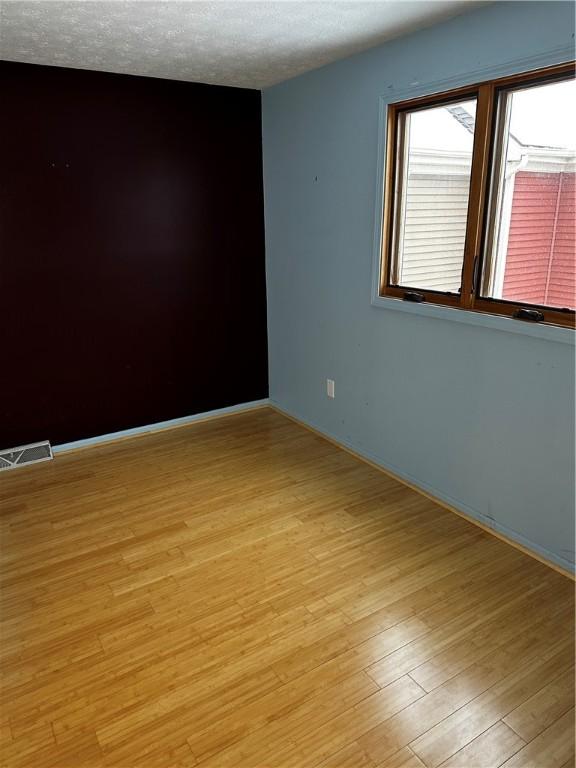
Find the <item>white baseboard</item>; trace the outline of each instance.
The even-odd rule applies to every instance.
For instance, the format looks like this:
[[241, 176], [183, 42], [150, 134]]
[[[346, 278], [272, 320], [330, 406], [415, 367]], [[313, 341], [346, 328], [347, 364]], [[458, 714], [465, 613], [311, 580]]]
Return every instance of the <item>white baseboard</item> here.
[[210, 411], [98, 436], [53, 446], [53, 453], [58, 454], [155, 432], [176, 428], [185, 425], [270, 406], [278, 412], [310, 429], [356, 456], [427, 496], [431, 499], [525, 552], [568, 576], [573, 576], [575, 568], [574, 564], [567, 560], [527, 539], [517, 531], [512, 530], [443, 492], [414, 477], [394, 465], [382, 463], [381, 458], [349, 441], [343, 440], [306, 419], [289, 411], [273, 400], [266, 398]]
[[53, 446], [52, 449], [54, 454], [62, 453], [92, 446], [124, 439], [149, 433], [153, 433], [174, 428], [201, 421], [212, 419], [259, 408], [269, 405], [269, 399], [265, 398], [260, 400], [252, 401], [209, 411], [147, 425], [124, 430]]

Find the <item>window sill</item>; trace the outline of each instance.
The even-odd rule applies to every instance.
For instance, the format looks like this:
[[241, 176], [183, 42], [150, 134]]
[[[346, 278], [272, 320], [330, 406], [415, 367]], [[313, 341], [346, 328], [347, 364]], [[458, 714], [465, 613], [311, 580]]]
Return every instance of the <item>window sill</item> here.
[[413, 303], [394, 298], [377, 296], [372, 299], [372, 306], [380, 309], [404, 312], [432, 319], [457, 322], [489, 329], [528, 336], [558, 343], [574, 345], [575, 341], [575, 334], [573, 329], [564, 327], [518, 320], [503, 316], [465, 310], [428, 303]]

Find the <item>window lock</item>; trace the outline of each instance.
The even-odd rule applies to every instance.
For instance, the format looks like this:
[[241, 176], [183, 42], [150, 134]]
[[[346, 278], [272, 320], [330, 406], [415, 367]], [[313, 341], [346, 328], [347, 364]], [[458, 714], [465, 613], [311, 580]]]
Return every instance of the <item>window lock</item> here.
[[517, 319], [526, 320], [533, 322], [542, 322], [545, 318], [543, 313], [537, 310], [532, 309], [520, 308], [514, 313], [513, 317]]
[[411, 291], [406, 291], [403, 296], [403, 300], [418, 303], [424, 302], [424, 295], [420, 293]]

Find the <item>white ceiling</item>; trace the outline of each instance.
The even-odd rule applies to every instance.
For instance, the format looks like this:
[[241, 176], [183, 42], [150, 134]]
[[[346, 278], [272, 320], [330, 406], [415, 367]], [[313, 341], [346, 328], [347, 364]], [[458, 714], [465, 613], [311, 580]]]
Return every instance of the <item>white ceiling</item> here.
[[212, 2], [165, 0], [66, 0], [0, 0], [0, 59], [254, 88], [266, 87], [403, 34], [457, 14], [480, 3], [469, 0], [430, 1], [392, 0], [318, 2], [314, 0], [263, 2], [244, 0]]

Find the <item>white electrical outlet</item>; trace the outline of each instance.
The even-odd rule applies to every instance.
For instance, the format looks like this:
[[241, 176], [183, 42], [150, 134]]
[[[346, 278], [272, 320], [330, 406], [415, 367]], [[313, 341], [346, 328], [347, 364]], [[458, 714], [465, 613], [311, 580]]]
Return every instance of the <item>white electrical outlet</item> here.
[[327, 394], [329, 398], [334, 398], [335, 396], [335, 385], [334, 380], [328, 379], [326, 381]]

